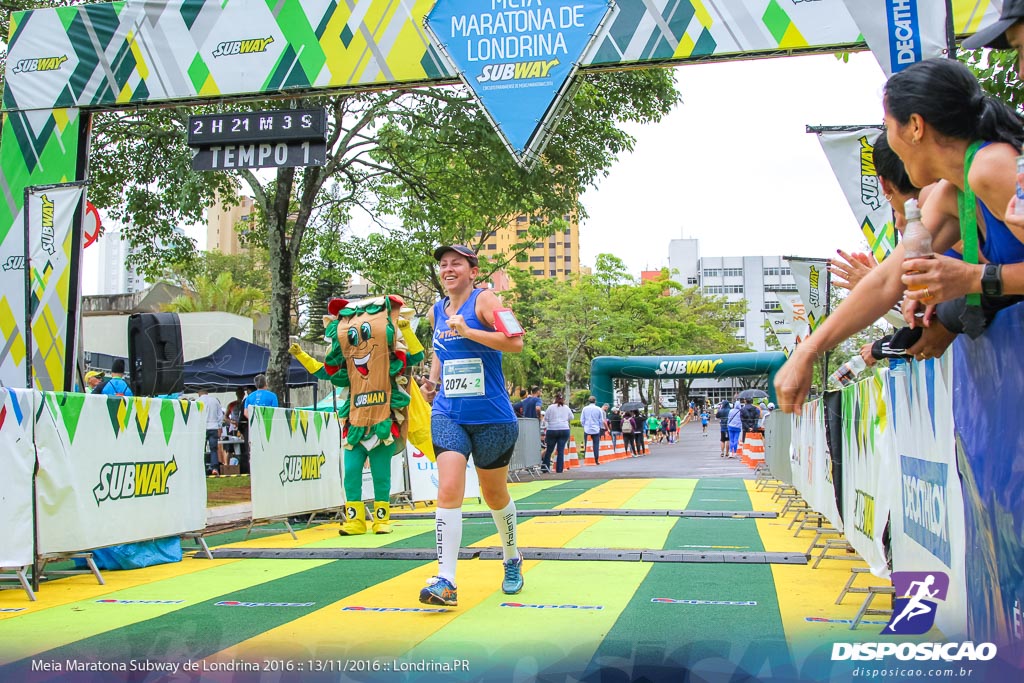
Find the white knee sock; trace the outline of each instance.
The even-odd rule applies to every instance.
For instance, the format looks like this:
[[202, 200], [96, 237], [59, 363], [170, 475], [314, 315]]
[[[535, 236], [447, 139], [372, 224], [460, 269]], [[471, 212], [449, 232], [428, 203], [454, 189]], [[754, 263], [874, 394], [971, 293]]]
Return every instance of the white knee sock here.
[[452, 509], [437, 508], [435, 513], [436, 533], [436, 541], [438, 557], [438, 576], [445, 578], [455, 585], [455, 577], [456, 565], [461, 544], [462, 532], [461, 507]]
[[497, 528], [498, 534], [503, 543], [503, 560], [508, 561], [518, 557], [517, 538], [517, 511], [514, 500], [510, 500], [503, 510], [491, 510], [492, 517]]

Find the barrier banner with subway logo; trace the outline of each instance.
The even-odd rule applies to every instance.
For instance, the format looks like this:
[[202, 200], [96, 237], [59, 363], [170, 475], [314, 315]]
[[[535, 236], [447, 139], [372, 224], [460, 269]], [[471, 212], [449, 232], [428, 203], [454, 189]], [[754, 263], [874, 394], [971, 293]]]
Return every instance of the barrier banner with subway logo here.
[[896, 479], [891, 474], [895, 469], [895, 439], [888, 400], [889, 372], [885, 370], [844, 388], [842, 392], [843, 484], [843, 514], [846, 538], [868, 564], [873, 574], [881, 578], [889, 576], [882, 538], [896, 491]]
[[956, 461], [951, 392], [952, 352], [938, 359], [911, 363], [907, 372], [892, 372], [890, 405], [894, 407], [892, 416], [896, 447], [897, 492], [891, 513], [893, 572], [937, 572], [949, 575], [948, 593], [936, 617], [936, 625], [950, 641], [966, 637], [967, 603], [965, 572], [965, 525], [963, 497]]
[[800, 414], [793, 416], [791, 456], [793, 483], [811, 509], [824, 514], [836, 529], [843, 530], [843, 520], [838, 509], [832, 473], [832, 460], [826, 437], [825, 408], [824, 400], [819, 398], [804, 404]]
[[36, 495], [40, 554], [62, 553], [169, 536], [206, 528], [206, 493], [204, 461], [205, 419], [201, 405], [187, 400], [138, 397], [113, 397], [75, 393], [42, 392], [34, 423], [39, 464]]
[[342, 474], [340, 463], [341, 440], [338, 418], [334, 413], [269, 407], [254, 407], [250, 419], [250, 464], [253, 519], [265, 519], [324, 509], [336, 508], [343, 505]]
[[878, 126], [867, 126], [856, 129], [848, 130], [817, 130], [818, 139], [872, 255], [879, 264], [890, 254], [896, 243], [891, 205], [886, 199], [876, 172], [874, 161], [874, 142], [879, 135], [884, 135], [884, 131]]
[[35, 463], [31, 422], [38, 393], [31, 390], [4, 388], [0, 387], [0, 469], [3, 473], [3, 485], [0, 489], [0, 528], [4, 529], [0, 537], [0, 567], [18, 567], [31, 564], [33, 559], [32, 480]]
[[946, 26], [946, 2], [933, 0], [843, 0], [846, 8], [860, 29], [866, 42], [888, 77], [912, 64], [925, 59], [944, 56], [947, 45]]

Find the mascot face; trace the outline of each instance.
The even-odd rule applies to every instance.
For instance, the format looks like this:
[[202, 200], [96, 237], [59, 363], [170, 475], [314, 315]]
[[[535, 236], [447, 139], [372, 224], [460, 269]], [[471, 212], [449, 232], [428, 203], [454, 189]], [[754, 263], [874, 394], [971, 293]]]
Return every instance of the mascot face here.
[[353, 425], [370, 426], [390, 417], [391, 385], [389, 370], [391, 360], [390, 353], [389, 334], [393, 337], [395, 330], [389, 330], [389, 311], [381, 298], [346, 305], [339, 313], [336, 335], [338, 349], [344, 358], [350, 386], [350, 420]]

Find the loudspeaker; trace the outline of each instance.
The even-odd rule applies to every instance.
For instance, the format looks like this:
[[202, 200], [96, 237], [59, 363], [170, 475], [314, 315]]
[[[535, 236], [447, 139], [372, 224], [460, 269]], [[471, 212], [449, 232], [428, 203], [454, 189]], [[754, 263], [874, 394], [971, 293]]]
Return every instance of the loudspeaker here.
[[145, 313], [130, 315], [128, 323], [128, 357], [132, 392], [138, 396], [151, 396], [183, 392], [184, 363], [180, 323], [177, 313]]

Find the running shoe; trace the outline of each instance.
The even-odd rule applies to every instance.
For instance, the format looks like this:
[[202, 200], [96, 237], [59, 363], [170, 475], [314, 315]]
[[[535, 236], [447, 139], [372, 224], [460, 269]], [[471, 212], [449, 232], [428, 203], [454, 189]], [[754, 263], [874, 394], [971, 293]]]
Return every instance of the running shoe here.
[[419, 599], [420, 603], [447, 606], [457, 606], [457, 589], [451, 582], [442, 577], [433, 577], [427, 581], [427, 587], [423, 588], [420, 593]]
[[503, 562], [504, 570], [504, 578], [502, 582], [502, 590], [504, 594], [517, 594], [522, 590], [524, 583], [522, 575], [522, 567], [523, 559], [521, 554], [516, 558]]

